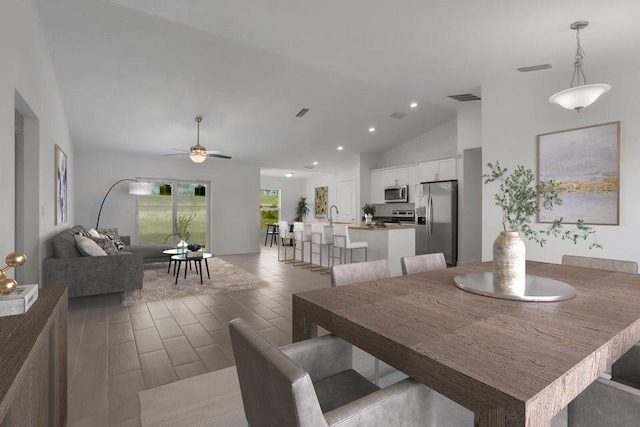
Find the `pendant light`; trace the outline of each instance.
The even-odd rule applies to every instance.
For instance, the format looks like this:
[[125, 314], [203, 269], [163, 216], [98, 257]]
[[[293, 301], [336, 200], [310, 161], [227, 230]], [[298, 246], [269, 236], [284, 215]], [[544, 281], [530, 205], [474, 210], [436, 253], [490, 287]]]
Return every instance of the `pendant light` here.
[[577, 47], [574, 65], [574, 71], [570, 88], [556, 93], [549, 98], [549, 102], [558, 104], [562, 107], [568, 109], [573, 109], [580, 113], [581, 109], [590, 105], [594, 102], [603, 94], [610, 90], [611, 86], [607, 84], [587, 84], [586, 78], [582, 68], [584, 60], [584, 52], [582, 49], [580, 41], [580, 30], [586, 28], [590, 22], [586, 21], [578, 21], [570, 25], [571, 29], [576, 31]]

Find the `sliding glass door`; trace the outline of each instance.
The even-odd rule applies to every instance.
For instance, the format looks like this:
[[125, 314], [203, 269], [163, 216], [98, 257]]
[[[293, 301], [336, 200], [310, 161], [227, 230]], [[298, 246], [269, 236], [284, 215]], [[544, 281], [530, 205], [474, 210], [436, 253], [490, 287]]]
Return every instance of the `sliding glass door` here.
[[191, 217], [189, 228], [190, 237], [188, 243], [197, 243], [206, 248], [208, 242], [209, 192], [209, 182], [196, 182], [176, 180], [152, 180], [144, 179], [152, 184], [152, 194], [147, 196], [139, 196], [137, 213], [138, 239], [139, 244], [167, 244], [175, 246], [178, 242], [177, 236], [172, 236], [178, 214]]

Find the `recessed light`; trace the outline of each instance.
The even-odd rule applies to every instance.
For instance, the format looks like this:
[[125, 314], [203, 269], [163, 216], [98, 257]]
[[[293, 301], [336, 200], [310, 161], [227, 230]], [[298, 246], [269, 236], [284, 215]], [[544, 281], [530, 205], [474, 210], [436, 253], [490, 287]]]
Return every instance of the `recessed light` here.
[[314, 165], [318, 165], [319, 164], [318, 161], [314, 161], [313, 164]]
[[286, 172], [288, 173], [285, 173], [285, 177], [289, 178], [293, 176], [294, 174], [290, 172]]
[[410, 108], [415, 108], [419, 105], [418, 104], [417, 102], [413, 102], [410, 104]]
[[375, 132], [376, 128], [375, 130], [375, 127], [370, 127], [369, 130], [369, 132]]
[[343, 146], [339, 146], [338, 145], [337, 150], [343, 150]]

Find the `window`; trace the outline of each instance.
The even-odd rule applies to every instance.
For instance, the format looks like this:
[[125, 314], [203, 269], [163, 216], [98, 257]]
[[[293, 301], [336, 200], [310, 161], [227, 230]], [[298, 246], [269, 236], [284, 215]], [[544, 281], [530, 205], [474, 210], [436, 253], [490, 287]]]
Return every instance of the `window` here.
[[174, 231], [175, 221], [178, 215], [186, 215], [192, 217], [189, 229], [190, 237], [188, 243], [199, 243], [205, 248], [208, 242], [208, 236], [209, 182], [196, 182], [173, 180], [150, 180], [144, 179], [152, 184], [152, 195], [138, 197], [138, 244], [164, 244], [177, 245], [178, 241], [177, 236], [170, 236]]
[[260, 228], [265, 228], [267, 224], [270, 224], [278, 222], [280, 217], [280, 189], [260, 189]]

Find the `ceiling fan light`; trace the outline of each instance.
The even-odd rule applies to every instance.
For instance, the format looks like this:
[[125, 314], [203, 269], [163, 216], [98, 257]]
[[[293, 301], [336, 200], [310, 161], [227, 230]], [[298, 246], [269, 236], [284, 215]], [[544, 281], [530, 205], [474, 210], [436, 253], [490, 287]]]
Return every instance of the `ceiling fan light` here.
[[207, 153], [205, 150], [195, 149], [191, 151], [189, 155], [191, 160], [195, 163], [201, 163], [205, 161], [207, 157]]
[[549, 102], [557, 104], [566, 109], [574, 110], [578, 111], [583, 108], [588, 106], [595, 102], [601, 95], [607, 92], [611, 89], [611, 86], [607, 84], [589, 84], [570, 88], [556, 93], [549, 98]]

